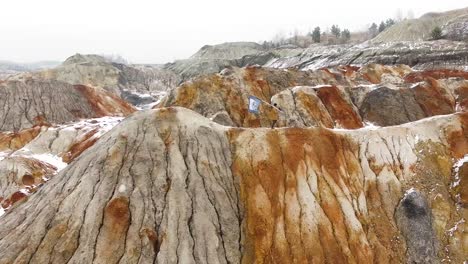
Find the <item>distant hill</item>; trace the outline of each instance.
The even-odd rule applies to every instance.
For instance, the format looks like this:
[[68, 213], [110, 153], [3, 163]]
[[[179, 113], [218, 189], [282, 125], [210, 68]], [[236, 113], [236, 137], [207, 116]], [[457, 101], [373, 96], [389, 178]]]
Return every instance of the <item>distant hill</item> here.
[[468, 40], [468, 8], [461, 9], [453, 10], [441, 13], [428, 13], [416, 19], [410, 19], [399, 22], [381, 33], [371, 41], [374, 42], [383, 42], [406, 41], [422, 41], [431, 39], [431, 31], [438, 26], [443, 30], [443, 35], [445, 39], [456, 40]]
[[157, 100], [162, 94], [161, 93], [175, 86], [178, 81], [177, 76], [171, 72], [162, 69], [158, 66], [144, 65], [133, 65], [113, 62], [112, 58], [102, 56], [93, 54], [76, 54], [66, 59], [67, 60], [55, 67], [41, 70], [31, 71], [24, 70], [21, 68], [16, 72], [22, 74], [9, 74], [8, 80], [21, 80], [29, 78], [37, 79], [45, 81], [50, 81], [54, 80], [63, 82], [74, 85], [83, 85], [102, 88], [119, 96], [131, 103], [137, 105], [150, 103]]
[[62, 62], [56, 61], [42, 61], [30, 63], [18, 63], [4, 60], [0, 60], [0, 79], [6, 78], [8, 76], [23, 72], [25, 72], [41, 70], [53, 68], [59, 65]]
[[19, 63], [8, 61], [0, 60], [0, 71], [3, 70], [27, 71], [44, 69], [53, 68], [59, 65], [62, 62], [56, 61], [42, 61], [30, 63]]
[[299, 54], [304, 50], [294, 45], [284, 45], [280, 47], [272, 49], [263, 49], [260, 45], [248, 42], [238, 43], [227, 43], [211, 46], [204, 46], [196, 53], [190, 57], [190, 59], [176, 61], [165, 65], [164, 68], [173, 72], [180, 76], [182, 81], [187, 80], [196, 76], [218, 72], [227, 67], [231, 66], [242, 67], [252, 65], [263, 65], [274, 58], [294, 56]]
[[201, 60], [206, 59], [210, 60], [211, 59], [235, 59], [247, 55], [251, 54], [255, 54], [263, 50], [262, 45], [254, 42], [229, 42], [225, 43], [216, 45], [207, 45], [203, 46], [200, 50], [190, 57], [190, 59], [196, 59]]

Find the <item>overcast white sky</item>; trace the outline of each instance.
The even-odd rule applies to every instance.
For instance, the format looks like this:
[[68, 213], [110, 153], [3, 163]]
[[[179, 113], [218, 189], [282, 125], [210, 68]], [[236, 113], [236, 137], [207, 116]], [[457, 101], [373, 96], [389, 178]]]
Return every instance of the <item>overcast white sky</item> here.
[[297, 28], [300, 32], [304, 32], [318, 25], [325, 29], [333, 23], [352, 30], [362, 29], [371, 22], [378, 21], [395, 16], [397, 8], [401, 8], [406, 13], [411, 9], [416, 17], [431, 11], [444, 11], [468, 6], [468, 0], [418, 1], [409, 0], [373, 1], [357, 0], [347, 1], [327, 0], [323, 1], [305, 0], [233, 0], [229, 1], [219, 0], [48, 0], [1, 0], [0, 5], [0, 60], [27, 62], [42, 60], [62, 60], [76, 53], [119, 54], [135, 63], [162, 63], [188, 57], [205, 44], [214, 44], [231, 41], [259, 41], [272, 38], [279, 32], [289, 33]]

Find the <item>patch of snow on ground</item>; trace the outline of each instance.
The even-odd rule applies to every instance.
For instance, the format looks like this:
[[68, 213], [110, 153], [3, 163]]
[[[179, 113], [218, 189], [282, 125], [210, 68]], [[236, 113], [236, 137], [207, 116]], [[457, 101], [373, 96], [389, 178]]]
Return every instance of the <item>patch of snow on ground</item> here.
[[317, 85], [311, 88], [315, 89], [318, 89], [328, 87], [332, 87], [332, 85], [328, 85], [324, 84], [326, 85]]
[[133, 92], [133, 94], [136, 94], [142, 98], [152, 98], [154, 97], [149, 94], [146, 94]]
[[415, 143], [418, 143], [420, 140], [419, 135], [416, 135], [415, 138]]
[[144, 110], [151, 109], [160, 102], [160, 100], [158, 101], [147, 104], [136, 107], [139, 110]]
[[417, 82], [413, 84], [410, 86], [410, 89], [413, 89], [419, 86], [424, 85], [424, 82]]
[[377, 89], [378, 87], [379, 89], [380, 84], [360, 84], [356, 87], [360, 87], [369, 89], [369, 91], [372, 91]]
[[51, 165], [57, 168], [57, 172], [65, 168], [68, 164], [64, 162], [63, 161], [61, 157], [49, 153], [45, 153], [37, 154], [39, 153], [34, 153], [29, 149], [25, 147], [23, 147], [23, 148], [13, 153], [12, 157], [13, 156], [36, 159], [40, 161]]
[[6, 152], [0, 152], [0, 161], [1, 161], [7, 157], [8, 153]]
[[301, 70], [307, 71], [305, 70], [310, 70], [314, 71], [324, 67], [328, 65], [324, 63], [327, 62], [328, 58], [322, 58], [324, 59], [319, 59], [313, 62], [312, 64], [308, 65]]
[[376, 125], [370, 122], [366, 121], [364, 123], [364, 127], [356, 129], [350, 129], [342, 128], [338, 126], [334, 128], [333, 128], [330, 130], [337, 131], [357, 131], [374, 130], [381, 129], [382, 127]]
[[65, 168], [68, 164], [64, 162], [63, 162], [62, 158], [48, 153], [44, 153], [42, 154], [32, 154], [31, 157], [54, 166], [57, 168], [57, 172], [58, 172]]
[[[67, 124], [55, 127], [48, 128], [51, 130], [81, 130], [86, 132], [98, 129], [97, 133], [92, 136], [95, 137], [99, 137], [106, 133], [121, 122], [125, 117], [112, 117], [108, 116], [108, 117], [95, 118], [91, 119], [80, 120], [80, 121]], [[9, 156], [21, 157], [35, 159], [37, 160], [53, 166], [57, 168], [56, 174], [68, 166], [68, 164], [64, 162], [61, 157], [48, 153], [35, 153], [26, 147], [20, 149], [13, 152], [0, 152], [0, 162], [4, 159]], [[20, 189], [19, 191], [27, 195], [31, 194], [28, 189]], [[0, 217], [5, 213], [5, 209], [0, 206]], [[44, 182], [50, 179], [43, 177]]]
[[97, 119], [99, 126], [100, 126], [99, 131], [95, 136], [100, 136], [108, 132], [109, 131], [121, 122], [124, 118], [125, 117], [103, 117], [98, 120]]
[[[87, 119], [76, 122], [63, 125], [53, 128], [48, 129], [61, 130], [83, 130], [87, 132], [95, 129], [99, 130], [92, 137], [100, 137], [107, 132], [120, 123], [125, 117], [112, 117], [108, 116], [99, 118]], [[58, 172], [65, 168], [68, 164], [64, 162], [61, 157], [48, 153], [34, 153], [29, 149], [24, 147], [11, 153], [5, 152], [0, 152], [0, 161], [1, 161], [10, 155], [15, 156], [29, 158], [33, 158], [56, 167]]]
[[360, 129], [367, 130], [375, 130], [381, 128], [380, 126], [376, 125], [371, 122], [367, 121], [365, 121], [364, 124], [365, 126], [362, 128]]
[[126, 191], [126, 186], [123, 184], [121, 184], [118, 189], [119, 192], [122, 193]]
[[26, 189], [21, 189], [18, 191], [26, 195], [29, 195], [31, 193]]
[[455, 106], [455, 112], [459, 112], [463, 111], [463, 110], [458, 101], [458, 97], [457, 100], [457, 102]]
[[72, 130], [86, 129], [86, 130], [90, 131], [94, 129], [98, 128], [98, 131], [95, 136], [100, 136], [110, 130], [118, 124], [125, 118], [123, 117], [117, 117], [107, 116], [105, 117], [89, 119], [86, 119], [76, 122], [64, 125], [60, 127], [60, 129], [67, 130], [67, 129]]
[[465, 155], [465, 156], [456, 162], [455, 162], [454, 166], [455, 180], [452, 184], [452, 188], [458, 186], [460, 183], [460, 179], [459, 172], [460, 168], [465, 164], [463, 163], [468, 163], [468, 154]]
[[140, 110], [152, 109], [155, 105], [159, 104], [168, 93], [165, 91], [161, 91], [161, 92], [151, 94], [153, 95], [148, 95], [154, 98], [157, 98], [157, 100], [151, 103], [143, 105], [136, 106], [137, 109]]

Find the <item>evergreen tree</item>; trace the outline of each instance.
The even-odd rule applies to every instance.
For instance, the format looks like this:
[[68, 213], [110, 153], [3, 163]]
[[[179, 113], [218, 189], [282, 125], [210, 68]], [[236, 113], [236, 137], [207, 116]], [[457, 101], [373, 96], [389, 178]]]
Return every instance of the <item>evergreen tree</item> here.
[[387, 19], [385, 23], [386, 28], [388, 28], [395, 24], [395, 21], [394, 20], [390, 18], [391, 19]]
[[341, 33], [342, 38], [344, 42], [348, 42], [351, 38], [351, 34], [349, 30], [348, 29], [344, 29]]
[[386, 28], [386, 26], [384, 22], [382, 21], [380, 24], [378, 29], [379, 33], [384, 31]]
[[340, 28], [336, 25], [332, 25], [331, 31], [332, 35], [333, 35], [337, 38], [339, 38], [341, 33], [341, 32]]
[[437, 40], [442, 38], [442, 31], [440, 27], [438, 26], [437, 26], [432, 30], [431, 35], [431, 36], [433, 40]]
[[327, 34], [328, 30], [324, 31], [326, 30], [324, 30], [321, 35], [321, 43], [323, 43], [327, 42], [329, 37], [328, 36]]
[[374, 38], [378, 33], [378, 28], [376, 23], [373, 23], [369, 29], [369, 35], [372, 37], [370, 38]]
[[313, 31], [312, 34], [312, 38], [315, 43], [320, 43], [321, 41], [321, 32], [320, 27], [316, 27]]

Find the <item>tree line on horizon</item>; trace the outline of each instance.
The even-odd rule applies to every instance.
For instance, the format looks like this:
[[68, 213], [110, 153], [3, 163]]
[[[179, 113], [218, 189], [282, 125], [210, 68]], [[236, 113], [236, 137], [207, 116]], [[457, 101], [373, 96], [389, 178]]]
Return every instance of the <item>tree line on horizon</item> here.
[[381, 21], [379, 25], [373, 22], [366, 32], [352, 32], [346, 28], [342, 29], [339, 25], [335, 24], [323, 31], [318, 25], [316, 27], [305, 35], [300, 35], [298, 31], [291, 32], [289, 38], [287, 38], [283, 35], [279, 33], [270, 41], [264, 41], [262, 45], [264, 49], [275, 48], [288, 44], [298, 46], [303, 48], [313, 43], [322, 43], [327, 45], [351, 43], [353, 35], [360, 35], [360, 41], [364, 41], [373, 38], [397, 22], [393, 19], [390, 18], [384, 21]]
[[[332, 25], [330, 30], [330, 34], [335, 37], [332, 40], [328, 39], [328, 44], [334, 44], [338, 43], [343, 44], [349, 42], [351, 38], [351, 32], [347, 29], [341, 30], [338, 25]], [[380, 22], [379, 27], [374, 21], [368, 29], [368, 39], [374, 38], [380, 33], [392, 26], [396, 23], [393, 19], [389, 18], [389, 19]], [[316, 26], [313, 31], [308, 34], [312, 39], [314, 43], [322, 43], [322, 37], [326, 35], [326, 31], [322, 33], [320, 27]]]
[[[324, 30], [318, 26], [315, 27], [304, 34], [300, 34], [298, 30], [290, 31], [288, 35], [283, 32], [278, 32], [272, 40], [260, 42], [264, 49], [277, 48], [281, 46], [290, 45], [305, 48], [312, 44], [317, 43], [324, 45], [328, 45], [352, 43], [357, 44], [372, 39], [397, 23], [416, 18], [412, 9], [405, 10], [398, 8], [393, 18], [389, 18], [378, 22], [374, 22], [368, 25], [368, 28], [360, 31], [351, 31], [345, 27], [342, 28], [340, 25], [334, 24]], [[435, 26], [430, 33], [428, 40], [436, 40], [444, 38], [442, 30], [440, 26]]]

